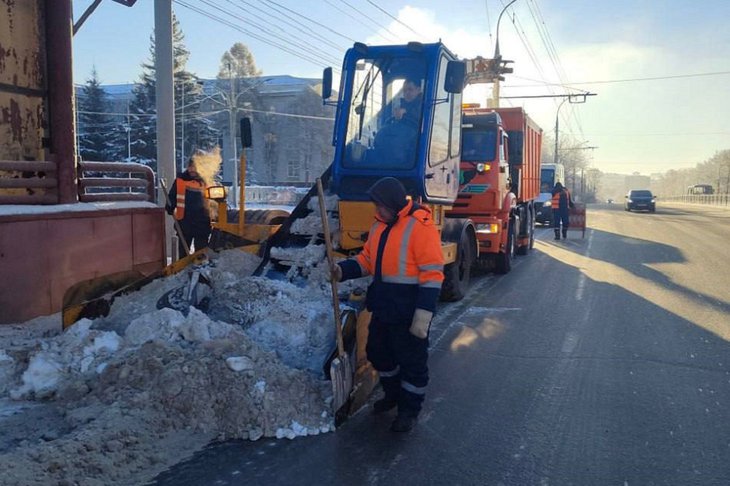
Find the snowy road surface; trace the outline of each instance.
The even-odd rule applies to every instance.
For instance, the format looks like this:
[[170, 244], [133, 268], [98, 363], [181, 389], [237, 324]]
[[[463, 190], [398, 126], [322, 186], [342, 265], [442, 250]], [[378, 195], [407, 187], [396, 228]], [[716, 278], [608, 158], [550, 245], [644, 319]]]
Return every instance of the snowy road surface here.
[[615, 206], [589, 206], [587, 238], [553, 242], [550, 229], [542, 229], [533, 255], [519, 258], [512, 273], [501, 277], [489, 275], [477, 277], [470, 293], [462, 302], [443, 306], [432, 331], [431, 381], [424, 411], [412, 433], [398, 436], [387, 430], [392, 416], [374, 417], [364, 408], [335, 433], [287, 441], [227, 442], [215, 444], [155, 479], [156, 485], [323, 484], [678, 485], [730, 485], [730, 264], [727, 258], [727, 243], [730, 239], [730, 213], [711, 209], [658, 205], [656, 214], [625, 213]]

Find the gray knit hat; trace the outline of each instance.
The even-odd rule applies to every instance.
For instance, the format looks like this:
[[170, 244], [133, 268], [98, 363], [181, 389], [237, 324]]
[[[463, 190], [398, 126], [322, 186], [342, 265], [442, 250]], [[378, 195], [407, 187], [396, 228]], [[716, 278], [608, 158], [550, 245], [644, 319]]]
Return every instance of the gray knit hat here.
[[406, 206], [407, 202], [405, 189], [401, 182], [392, 177], [384, 177], [375, 182], [368, 191], [368, 194], [373, 201], [394, 211], [398, 212]]

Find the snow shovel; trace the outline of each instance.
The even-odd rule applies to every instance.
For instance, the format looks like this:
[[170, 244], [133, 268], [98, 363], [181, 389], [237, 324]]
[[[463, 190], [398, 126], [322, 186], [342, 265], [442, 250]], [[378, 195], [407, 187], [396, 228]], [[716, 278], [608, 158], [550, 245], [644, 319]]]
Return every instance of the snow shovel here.
[[[330, 366], [330, 377], [332, 381], [333, 393], [333, 408], [336, 418], [339, 410], [346, 406], [353, 386], [353, 374], [350, 359], [344, 349], [338, 293], [336, 280], [332, 279], [331, 284], [337, 347], [337, 355], [333, 360]], [[328, 263], [331, 267], [335, 265], [334, 256], [326, 211], [324, 195], [321, 179], [317, 178], [316, 182]]]

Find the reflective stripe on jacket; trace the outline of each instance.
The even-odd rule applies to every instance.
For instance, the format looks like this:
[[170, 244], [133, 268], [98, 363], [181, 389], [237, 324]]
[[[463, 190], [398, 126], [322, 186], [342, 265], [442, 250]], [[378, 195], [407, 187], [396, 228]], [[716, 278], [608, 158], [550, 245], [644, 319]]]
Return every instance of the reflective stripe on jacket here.
[[205, 186], [203, 182], [196, 179], [188, 180], [178, 177], [176, 180], [176, 200], [174, 216], [176, 220], [183, 220], [185, 216], [186, 202], [186, 195], [189, 190], [192, 194], [193, 198], [201, 202], [200, 207], [203, 207], [202, 201], [204, 197], [203, 193]]
[[370, 275], [374, 277], [367, 294], [367, 307], [380, 319], [387, 322], [399, 322], [411, 319], [417, 307], [434, 312], [444, 277], [443, 271], [444, 263], [439, 232], [431, 220], [430, 211], [410, 201], [399, 213], [396, 221], [390, 224], [377, 220], [372, 226], [362, 251], [354, 258], [341, 263], [344, 279]]

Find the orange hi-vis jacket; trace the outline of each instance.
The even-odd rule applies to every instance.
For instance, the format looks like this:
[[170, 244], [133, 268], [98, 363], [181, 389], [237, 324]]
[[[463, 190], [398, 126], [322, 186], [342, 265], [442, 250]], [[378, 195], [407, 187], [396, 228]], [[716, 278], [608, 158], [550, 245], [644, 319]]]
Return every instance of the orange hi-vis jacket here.
[[561, 191], [557, 192], [552, 195], [552, 199], [551, 206], [553, 211], [561, 210], [567, 213], [569, 207], [571, 202], [571, 196], [569, 191], [567, 188], [563, 187]]
[[188, 190], [194, 193], [200, 193], [200, 199], [203, 200], [203, 193], [205, 189], [205, 184], [201, 181], [196, 179], [188, 180], [178, 177], [176, 180], [176, 202], [174, 216], [176, 220], [183, 220], [185, 216], [186, 200], [186, 194]]
[[380, 321], [396, 323], [411, 320], [416, 308], [420, 308], [434, 312], [444, 277], [443, 271], [444, 263], [439, 232], [433, 223], [429, 210], [410, 201], [398, 214], [395, 222], [387, 224], [377, 219], [371, 228], [363, 249], [355, 258], [340, 262], [343, 272], [343, 280], [370, 275], [374, 278], [368, 290], [366, 302], [367, 307]]

